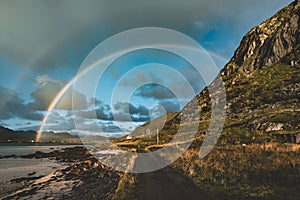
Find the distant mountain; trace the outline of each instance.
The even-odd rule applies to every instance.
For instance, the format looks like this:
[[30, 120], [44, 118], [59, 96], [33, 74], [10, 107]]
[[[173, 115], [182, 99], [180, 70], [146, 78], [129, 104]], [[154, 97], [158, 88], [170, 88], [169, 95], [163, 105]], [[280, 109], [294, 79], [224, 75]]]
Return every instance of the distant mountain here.
[[14, 131], [10, 129], [0, 126], [0, 142], [32, 142], [32, 140], [35, 140], [36, 132], [34, 131]]
[[[39, 142], [42, 143], [82, 143], [82, 139], [86, 143], [95, 143], [101, 141], [106, 138], [102, 136], [85, 136], [80, 138], [79, 136], [73, 135], [70, 134], [66, 132], [62, 133], [47, 132], [43, 132], [42, 136]], [[35, 142], [36, 135], [36, 131], [16, 131], [0, 126], [0, 143], [15, 142], [20, 143], [18, 142], [28, 143]]]

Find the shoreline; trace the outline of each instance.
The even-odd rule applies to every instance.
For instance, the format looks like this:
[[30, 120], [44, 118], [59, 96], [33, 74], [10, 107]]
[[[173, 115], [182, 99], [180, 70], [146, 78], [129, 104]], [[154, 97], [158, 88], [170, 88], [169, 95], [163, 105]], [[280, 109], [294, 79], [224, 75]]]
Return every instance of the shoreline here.
[[[70, 199], [112, 199], [119, 182], [123, 175], [122, 173], [111, 170], [94, 158], [89, 153], [84, 147], [72, 147], [45, 153], [38, 151], [32, 154], [17, 156], [16, 155], [1, 159], [1, 161], [15, 161], [20, 160], [20, 162], [39, 163], [36, 167], [31, 168], [27, 171], [23, 171], [24, 176], [16, 177], [7, 177], [6, 180], [2, 179], [0, 183], [0, 198], [3, 199], [22, 198], [39, 199], [47, 198]], [[5, 167], [0, 168], [0, 173], [6, 170]], [[48, 167], [48, 171], [44, 169]]]

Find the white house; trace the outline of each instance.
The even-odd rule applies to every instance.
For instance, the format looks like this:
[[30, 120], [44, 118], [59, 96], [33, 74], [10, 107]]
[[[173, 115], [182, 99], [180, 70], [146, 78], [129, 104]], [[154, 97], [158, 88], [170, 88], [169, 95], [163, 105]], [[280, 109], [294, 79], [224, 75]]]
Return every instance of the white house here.
[[125, 138], [128, 140], [132, 140], [133, 139], [132, 135], [129, 135]]

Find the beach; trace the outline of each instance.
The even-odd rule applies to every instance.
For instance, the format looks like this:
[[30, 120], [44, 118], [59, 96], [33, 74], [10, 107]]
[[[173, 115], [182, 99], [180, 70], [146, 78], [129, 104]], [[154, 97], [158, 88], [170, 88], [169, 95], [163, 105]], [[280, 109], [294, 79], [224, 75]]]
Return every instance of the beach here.
[[[0, 162], [0, 199], [7, 199], [19, 198], [26, 199], [77, 199], [82, 198], [95, 199], [96, 197], [104, 197], [100, 199], [111, 199], [123, 174], [114, 171], [108, 168], [92, 157], [84, 147], [74, 146], [46, 146], [31, 147], [25, 146], [19, 146], [10, 152], [13, 154], [7, 154], [8, 150], [2, 151]], [[12, 146], [7, 149], [14, 148]], [[34, 153], [29, 153], [34, 151]]]

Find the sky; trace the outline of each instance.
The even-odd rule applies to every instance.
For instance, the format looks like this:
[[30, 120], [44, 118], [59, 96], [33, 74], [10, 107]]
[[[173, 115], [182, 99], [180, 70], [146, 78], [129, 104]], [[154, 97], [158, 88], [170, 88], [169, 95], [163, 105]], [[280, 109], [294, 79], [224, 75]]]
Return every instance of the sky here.
[[[291, 0], [183, 0], [87, 0], [83, 1], [75, 0], [0, 0], [0, 125], [17, 130], [38, 130], [49, 106], [58, 93], [76, 76], [86, 58], [94, 48], [107, 39], [121, 32], [142, 27], [159, 27], [174, 30], [184, 34], [196, 41], [207, 51], [220, 71], [233, 55], [242, 38], [249, 30], [263, 21], [291, 2]], [[169, 75], [166, 65], [185, 77], [196, 94], [200, 92], [206, 84], [201, 76], [197, 74], [189, 62], [169, 52], [155, 49], [143, 49], [123, 54], [110, 65], [100, 78], [96, 88], [94, 97], [88, 97], [82, 92], [75, 90], [73, 86], [66, 90], [62, 97], [49, 114], [42, 130], [46, 131], [79, 133], [74, 121], [74, 115], [89, 128], [80, 131], [85, 134], [97, 134], [109, 136], [119, 136], [129, 133], [137, 126], [168, 111], [177, 112], [188, 102], [192, 99], [193, 95], [185, 95], [185, 98], [177, 98], [176, 94], [166, 86], [176, 85], [181, 87], [181, 91], [185, 91], [186, 85], [178, 81], [178, 77]], [[120, 87], [117, 100], [111, 101], [116, 86]], [[135, 89], [136, 83], [150, 82]], [[79, 103], [76, 107], [72, 106], [73, 97]], [[127, 97], [130, 92], [129, 102]], [[96, 127], [91, 123], [96, 122]], [[144, 66], [134, 70], [138, 66]]]

